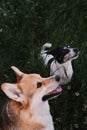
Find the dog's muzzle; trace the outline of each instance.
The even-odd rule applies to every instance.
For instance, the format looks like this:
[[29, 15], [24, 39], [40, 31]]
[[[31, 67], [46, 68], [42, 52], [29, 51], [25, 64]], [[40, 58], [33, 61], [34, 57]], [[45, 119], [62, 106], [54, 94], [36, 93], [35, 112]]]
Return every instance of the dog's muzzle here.
[[[58, 96], [58, 94], [59, 96], [62, 91], [62, 88], [59, 84], [58, 87], [52, 91], [47, 94], [48, 95], [43, 96], [42, 100], [44, 101], [52, 99]], [[60, 76], [58, 75], [57, 74], [54, 78], [56, 82], [60, 82]]]

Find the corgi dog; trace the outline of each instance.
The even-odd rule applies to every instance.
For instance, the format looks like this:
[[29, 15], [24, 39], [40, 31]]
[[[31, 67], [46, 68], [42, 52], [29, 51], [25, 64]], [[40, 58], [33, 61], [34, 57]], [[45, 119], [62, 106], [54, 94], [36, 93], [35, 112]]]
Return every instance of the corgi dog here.
[[41, 54], [40, 54], [44, 62], [45, 66], [48, 66], [50, 71], [50, 75], [59, 75], [60, 77], [60, 84], [64, 85], [65, 84], [69, 83], [71, 79], [73, 74], [72, 62], [75, 58], [76, 60], [79, 54], [79, 50], [76, 48], [72, 48], [68, 45], [62, 47], [58, 47], [54, 49], [50, 50], [50, 49], [52, 46], [52, 44], [50, 43], [46, 43], [42, 46], [41, 50]]
[[2, 91], [11, 99], [10, 101], [6, 103], [4, 107], [3, 107], [1, 120], [0, 125], [0, 129], [3, 130], [54, 130], [53, 121], [52, 117], [50, 113], [50, 108], [48, 102], [48, 100], [62, 92], [62, 89], [60, 85], [60, 78], [58, 75], [49, 77], [47, 78], [43, 78], [38, 74], [26, 74], [20, 71], [17, 67], [13, 66], [11, 67], [15, 73], [17, 77], [17, 83], [3, 83], [1, 86]]

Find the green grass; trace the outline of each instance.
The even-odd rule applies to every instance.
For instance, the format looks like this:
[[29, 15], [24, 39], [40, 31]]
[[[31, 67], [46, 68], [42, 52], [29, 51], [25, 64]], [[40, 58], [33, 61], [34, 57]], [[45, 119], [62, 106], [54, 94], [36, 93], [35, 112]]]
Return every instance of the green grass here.
[[[16, 78], [13, 72], [10, 68], [10, 66], [14, 65], [18, 67], [22, 71], [28, 73], [38, 73], [45, 77], [49, 76], [48, 70], [44, 66], [42, 61], [39, 56], [41, 46], [46, 42], [52, 42], [54, 47], [62, 44], [67, 43], [75, 47], [79, 48], [80, 52], [79, 58], [73, 62], [74, 72], [73, 78], [69, 85], [72, 89], [68, 89], [68, 86], [64, 87], [61, 96], [54, 100], [50, 102], [52, 115], [53, 115], [55, 127], [55, 130], [85, 130], [87, 123], [85, 120], [87, 108], [86, 109], [87, 103], [87, 48], [87, 4], [86, 0], [49, 0], [12, 0], [1, 0], [0, 3], [0, 62], [0, 84], [4, 82], [15, 82]], [[0, 105], [2, 106], [6, 100], [5, 96], [0, 90]]]

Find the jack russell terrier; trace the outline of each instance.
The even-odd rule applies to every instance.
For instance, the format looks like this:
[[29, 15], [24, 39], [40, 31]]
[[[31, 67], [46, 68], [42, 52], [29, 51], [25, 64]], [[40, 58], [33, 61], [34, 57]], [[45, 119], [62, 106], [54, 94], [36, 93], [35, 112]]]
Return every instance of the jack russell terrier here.
[[40, 54], [44, 62], [45, 66], [49, 66], [50, 71], [50, 75], [59, 75], [60, 77], [60, 84], [68, 84], [66, 83], [70, 82], [71, 79], [73, 74], [72, 61], [73, 60], [77, 58], [79, 54], [79, 50], [76, 48], [71, 48], [71, 47], [67, 45], [68, 46], [58, 47], [52, 50], [49, 49], [53, 46], [52, 45], [51, 43], [46, 43], [42, 46], [41, 53], [42, 54]]

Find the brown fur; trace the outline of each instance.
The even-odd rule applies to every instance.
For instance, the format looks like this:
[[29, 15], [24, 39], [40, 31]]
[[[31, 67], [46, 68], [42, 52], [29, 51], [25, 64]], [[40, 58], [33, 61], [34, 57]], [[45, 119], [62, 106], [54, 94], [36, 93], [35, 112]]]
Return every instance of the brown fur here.
[[[12, 99], [11, 101], [4, 105], [1, 119], [1, 123], [2, 121], [0, 128], [1, 126], [1, 130], [45, 130], [45, 125], [39, 121], [38, 120], [38, 116], [40, 115], [33, 111], [37, 111], [37, 107], [41, 107], [37, 105], [39, 101], [36, 100], [36, 102], [35, 109], [32, 103], [34, 102], [35, 104], [35, 100], [45, 88], [45, 86], [47, 90], [46, 90], [47, 92], [49, 88], [52, 89], [52, 87], [55, 83], [56, 81], [51, 77], [47, 78], [43, 78], [40, 76], [36, 74], [25, 74], [20, 71], [15, 67], [11, 68], [14, 70], [17, 76], [17, 78], [18, 82], [15, 84], [4, 83], [1, 87], [2, 89], [8, 97]], [[42, 87], [38, 89], [37, 86], [37, 82], [41, 82], [42, 83]], [[43, 118], [41, 115], [39, 118]], [[48, 126], [46, 129], [47, 130]]]

